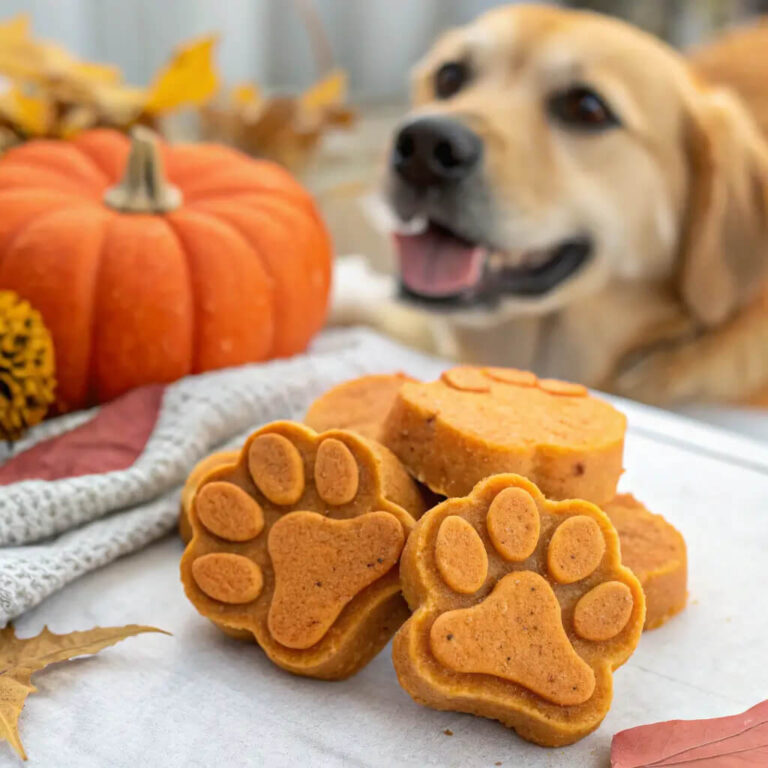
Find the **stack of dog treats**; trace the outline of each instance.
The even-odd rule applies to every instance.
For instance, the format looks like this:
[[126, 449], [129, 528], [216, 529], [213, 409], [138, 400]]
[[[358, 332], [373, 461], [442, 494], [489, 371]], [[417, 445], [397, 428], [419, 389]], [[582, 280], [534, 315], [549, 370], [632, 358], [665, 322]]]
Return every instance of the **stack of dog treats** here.
[[238, 452], [210, 455], [191, 474], [182, 495], [181, 531], [188, 544], [180, 565], [185, 592], [198, 611], [229, 634], [256, 641], [275, 664], [293, 673], [324, 679], [339, 679], [356, 673], [393, 637], [393, 662], [401, 685], [419, 704], [497, 719], [528, 740], [547, 746], [568, 745], [594, 730], [609, 711], [613, 673], [635, 650], [643, 629], [655, 628], [684, 608], [686, 600], [686, 550], [682, 536], [630, 495], [617, 495], [626, 426], [624, 415], [577, 384], [543, 379], [516, 369], [462, 367], [446, 371], [438, 381], [423, 383], [400, 374], [369, 376], [343, 383], [317, 399], [302, 423], [280, 421], [258, 429]]

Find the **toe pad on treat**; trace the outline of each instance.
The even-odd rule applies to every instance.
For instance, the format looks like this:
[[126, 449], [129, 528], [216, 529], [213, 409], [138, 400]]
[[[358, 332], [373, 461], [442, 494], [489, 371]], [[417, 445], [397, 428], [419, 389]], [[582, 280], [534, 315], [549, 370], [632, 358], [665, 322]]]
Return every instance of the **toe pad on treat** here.
[[199, 588], [212, 599], [229, 604], [242, 604], [250, 602], [258, 597], [263, 587], [263, 579], [260, 567], [248, 558], [240, 555], [229, 553], [211, 553], [198, 557], [192, 564], [193, 577]]
[[334, 438], [327, 438], [319, 445], [316, 458], [314, 474], [316, 488], [320, 496], [326, 503], [337, 506], [351, 502], [357, 493], [359, 485], [359, 469], [352, 452], [343, 442]]
[[474, 527], [461, 517], [449, 516], [444, 519], [438, 532], [435, 544], [435, 558], [438, 569], [445, 583], [452, 589], [459, 593], [470, 594], [478, 590], [483, 584], [487, 576], [488, 560], [484, 544]]
[[496, 550], [507, 561], [522, 562], [533, 553], [537, 545], [540, 533], [540, 523], [538, 511], [534, 499], [522, 488], [507, 488], [500, 492], [490, 505], [487, 516], [487, 530]]
[[224, 482], [213, 482], [204, 486], [195, 497], [195, 508], [200, 522], [213, 534], [228, 541], [243, 542], [255, 538], [262, 531], [264, 524], [263, 512], [257, 501], [247, 494], [244, 490], [233, 484]]
[[567, 519], [557, 528], [551, 538], [548, 550], [548, 568], [553, 579], [562, 584], [570, 584], [587, 577], [598, 567], [605, 551], [605, 541], [599, 526], [593, 518], [583, 515], [578, 515]]
[[249, 470], [256, 485], [267, 498], [275, 504], [284, 505], [296, 504], [304, 491], [305, 484], [303, 460], [297, 448], [283, 434], [269, 433], [258, 436], [251, 444], [248, 459]]
[[626, 625], [631, 615], [633, 607], [633, 600], [631, 592], [627, 585], [617, 581], [610, 581], [599, 584], [580, 598], [574, 609], [574, 627], [578, 635], [587, 640], [598, 642], [608, 640], [616, 636]]

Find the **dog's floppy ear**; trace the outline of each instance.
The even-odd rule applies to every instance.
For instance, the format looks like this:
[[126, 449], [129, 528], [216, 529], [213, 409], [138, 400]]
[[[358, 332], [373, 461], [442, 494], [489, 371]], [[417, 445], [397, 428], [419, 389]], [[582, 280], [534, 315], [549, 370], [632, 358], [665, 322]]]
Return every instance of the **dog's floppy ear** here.
[[692, 96], [685, 129], [690, 181], [687, 210], [682, 235], [679, 268], [679, 289], [682, 298], [695, 318], [705, 326], [720, 324], [754, 295], [768, 270], [768, 139], [761, 135], [740, 101], [723, 91], [697, 90]]

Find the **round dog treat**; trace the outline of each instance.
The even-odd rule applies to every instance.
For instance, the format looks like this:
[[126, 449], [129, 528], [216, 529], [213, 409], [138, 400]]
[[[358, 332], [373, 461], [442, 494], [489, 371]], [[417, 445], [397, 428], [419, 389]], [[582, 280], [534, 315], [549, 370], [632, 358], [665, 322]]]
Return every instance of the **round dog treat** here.
[[334, 430], [319, 434], [302, 424], [277, 421], [258, 430], [246, 442], [235, 461], [207, 471], [189, 505], [189, 519], [193, 535], [181, 560], [181, 574], [186, 594], [199, 612], [230, 634], [252, 636], [276, 665], [297, 674], [337, 680], [358, 671], [384, 646], [409, 613], [401, 594], [398, 564], [405, 540], [424, 509], [417, 487], [391, 452], [350, 431]]
[[319, 432], [331, 429], [344, 429], [354, 431], [370, 439], [379, 440], [382, 426], [397, 394], [403, 383], [416, 380], [402, 373], [368, 375], [344, 382], [329, 390], [314, 401], [307, 412], [304, 422], [312, 428]]
[[584, 386], [551, 380], [538, 380], [533, 374], [509, 369], [460, 367], [444, 372], [440, 380], [428, 383], [408, 382], [401, 385], [382, 430], [382, 441], [398, 456], [412, 474], [434, 492], [448, 497], [468, 494], [477, 482], [495, 473], [514, 472], [529, 478], [551, 499], [581, 498], [600, 504], [614, 497], [622, 465], [626, 417], [606, 402], [590, 396]]
[[192, 536], [192, 530], [188, 518], [188, 511], [195, 493], [200, 483], [207, 474], [218, 467], [236, 463], [240, 455], [240, 451], [223, 451], [211, 454], [197, 463], [190, 473], [182, 489], [179, 516], [179, 533], [182, 540], [187, 544]]
[[633, 571], [639, 580], [645, 593], [647, 607], [645, 629], [655, 629], [685, 608], [687, 600], [687, 554], [685, 541], [681, 533], [660, 515], [651, 513], [645, 506], [630, 494], [621, 494], [603, 508], [619, 534], [623, 563]]
[[[641, 637], [646, 604], [638, 578], [622, 563], [617, 532], [604, 512], [592, 503], [576, 500], [549, 502], [531, 481], [510, 473], [483, 479], [467, 497], [448, 499], [423, 515], [410, 535], [401, 560], [401, 586], [414, 615], [398, 630], [393, 643], [393, 660], [400, 683], [417, 702], [438, 709], [466, 712], [499, 720], [526, 739], [547, 746], [561, 746], [575, 742], [598, 727], [611, 706], [612, 672], [629, 658]], [[578, 562], [576, 571], [565, 570], [568, 579], [553, 578], [551, 565], [553, 548], [557, 563]], [[497, 528], [509, 522], [508, 535], [500, 535]], [[530, 531], [537, 532], [531, 544]]]

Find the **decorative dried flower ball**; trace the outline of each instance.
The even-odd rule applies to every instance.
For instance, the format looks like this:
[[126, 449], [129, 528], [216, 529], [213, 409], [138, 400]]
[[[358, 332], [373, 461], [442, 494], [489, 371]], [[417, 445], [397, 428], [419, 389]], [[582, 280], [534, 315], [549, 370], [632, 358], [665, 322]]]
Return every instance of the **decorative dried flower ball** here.
[[42, 421], [54, 399], [55, 379], [54, 350], [51, 337], [39, 313], [31, 307], [29, 303], [10, 291], [0, 291], [0, 438], [10, 441], [18, 440], [28, 428]]

